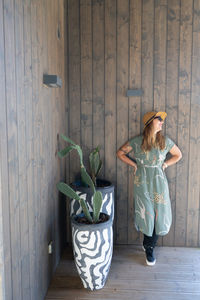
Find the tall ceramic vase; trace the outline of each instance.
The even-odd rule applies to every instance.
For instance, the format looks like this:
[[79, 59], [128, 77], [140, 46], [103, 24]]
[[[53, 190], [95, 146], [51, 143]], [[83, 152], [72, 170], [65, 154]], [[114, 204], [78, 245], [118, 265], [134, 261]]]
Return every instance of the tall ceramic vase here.
[[111, 263], [113, 248], [113, 239], [112, 220], [110, 217], [108, 221], [102, 223], [96, 224], [81, 224], [76, 221], [77, 217], [75, 214], [71, 219], [72, 231], [72, 237], [73, 251], [75, 263], [80, 277], [82, 281], [84, 287], [91, 290], [95, 290], [103, 288], [107, 279]]

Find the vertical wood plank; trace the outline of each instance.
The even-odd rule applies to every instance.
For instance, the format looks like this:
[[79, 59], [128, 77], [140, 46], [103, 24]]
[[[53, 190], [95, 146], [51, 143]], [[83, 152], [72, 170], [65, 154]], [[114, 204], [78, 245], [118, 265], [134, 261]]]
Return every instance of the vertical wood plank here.
[[[57, 6], [57, 2], [53, 1], [51, 2], [52, 12], [51, 26], [52, 30], [51, 40], [53, 44], [51, 46], [51, 71], [53, 74], [53, 72], [58, 74], [57, 69], [58, 55], [57, 53], [58, 49], [56, 33], [57, 12], [58, 8]], [[53, 173], [52, 180], [54, 182], [59, 182], [57, 181], [56, 181], [57, 169], [57, 165], [55, 157], [56, 156], [57, 140], [57, 125], [58, 127], [57, 119], [58, 113], [56, 100], [57, 98], [57, 89], [54, 89], [53, 93], [52, 94], [52, 115], [54, 127], [53, 131], [51, 132], [52, 138], [52, 159], [54, 171]], [[55, 184], [52, 190], [52, 205], [51, 218], [55, 220], [54, 221], [51, 227], [51, 233], [50, 240], [54, 241], [55, 244], [56, 227], [56, 223], [55, 221], [56, 215], [56, 205], [57, 199], [56, 195], [57, 193]], [[56, 249], [53, 253], [52, 258], [52, 267], [56, 262]], [[53, 270], [51, 270], [52, 275], [53, 274]], [[54, 48], [56, 50], [53, 50], [53, 46]]]
[[166, 57], [167, 25], [167, 1], [159, 0], [155, 0], [154, 32], [154, 83], [153, 81], [154, 89], [154, 110], [159, 111], [165, 111], [165, 98], [166, 76]]
[[[71, 139], [75, 142], [80, 145], [81, 143], [81, 120], [80, 122], [81, 114], [80, 87], [81, 84], [80, 79], [81, 70], [80, 53], [80, 9], [78, 0], [72, 1], [73, 0], [68, 0], [68, 13], [67, 17], [68, 21], [68, 73], [69, 95], [68, 93], [69, 101], [69, 134]], [[74, 179], [74, 176], [79, 172], [80, 166], [80, 160], [75, 150], [70, 153], [70, 158], [69, 162], [70, 166], [70, 175], [68, 179], [71, 183]], [[68, 216], [67, 221], [67, 234], [69, 242], [71, 241], [71, 234], [69, 218]], [[67, 214], [69, 217], [70, 207], [69, 202], [67, 202]]]
[[[142, 1], [138, 0], [130, 0], [130, 39], [129, 46], [130, 56], [129, 85], [129, 89], [134, 88], [141, 89], [141, 37], [142, 5]], [[133, 173], [133, 168], [129, 167], [129, 172], [128, 195], [128, 243], [130, 244], [138, 242], [139, 236], [135, 229], [134, 220], [134, 210], [133, 187], [134, 176]], [[129, 97], [129, 139], [135, 136], [140, 134], [140, 124], [141, 102], [141, 97]]]
[[105, 149], [104, 140], [104, 132], [105, 134], [104, 125], [104, 109], [105, 111], [104, 103], [105, 99], [104, 98], [104, 1], [94, 0], [92, 3], [92, 46], [93, 52], [92, 67], [93, 65], [92, 77], [93, 85], [92, 89], [93, 97], [92, 95], [93, 107], [93, 123], [92, 127], [93, 135], [93, 147], [100, 145], [100, 152], [101, 158], [103, 162], [102, 168], [100, 174], [101, 177], [104, 177], [104, 171], [105, 165], [103, 157], [104, 157], [104, 147]]
[[[48, 185], [49, 193], [49, 201], [50, 202], [45, 205], [49, 206], [50, 214], [48, 214], [47, 219], [48, 229], [47, 233], [47, 237], [48, 243], [52, 241], [53, 231], [53, 225], [51, 219], [52, 221], [54, 206], [54, 197], [52, 183], [53, 185], [54, 175], [54, 167], [55, 169], [54, 160], [54, 135], [55, 131], [54, 124], [54, 107], [55, 91], [50, 89], [48, 89], [48, 96], [51, 100], [51, 102], [49, 110], [49, 133], [48, 131], [49, 137], [49, 146], [50, 150], [49, 157], [51, 164], [50, 162], [51, 169], [50, 167], [51, 174], [49, 174], [49, 187]], [[53, 34], [55, 29], [54, 28], [54, 22], [53, 15], [54, 17], [53, 11], [54, 7], [53, 5], [53, 1], [51, 0], [46, 2], [46, 6], [50, 8], [48, 9], [47, 10], [47, 42], [48, 54], [47, 65], [48, 73], [50, 74], [54, 73], [53, 64], [55, 59], [54, 54], [55, 54], [53, 50], [54, 40]], [[49, 258], [48, 262], [49, 264], [48, 273], [50, 272], [52, 275], [52, 270], [54, 257], [52, 254]], [[53, 130], [51, 129], [53, 124]]]
[[[1, 266], [0, 273], [0, 299], [4, 300], [5, 298], [5, 279], [4, 272], [5, 274], [4, 261], [4, 253], [3, 232], [3, 216], [2, 203], [3, 199], [2, 184], [2, 174], [1, 159], [0, 162], [0, 262]], [[1, 152], [1, 147], [0, 150], [0, 159], [2, 156]]]
[[[80, 134], [81, 130], [80, 123], [81, 106], [80, 99], [80, 75], [81, 71], [80, 66], [81, 68], [80, 55], [80, 32], [79, 30], [80, 26], [79, 21], [80, 23], [80, 16], [79, 11], [80, 9], [78, 0], [72, 1], [73, 0], [68, 0], [68, 13], [67, 17], [68, 21], [68, 43], [69, 41], [68, 50], [68, 62], [69, 74], [68, 78], [69, 82], [69, 134], [72, 140], [78, 144], [82, 143], [81, 142], [81, 138]], [[70, 172], [70, 183], [74, 179], [74, 175], [77, 173], [80, 167], [80, 164], [77, 153], [74, 150], [70, 155]]]
[[[51, 6], [51, 11], [50, 15], [51, 17], [49, 21], [49, 26], [51, 29], [51, 35], [49, 35], [49, 42], [50, 42], [49, 46], [50, 50], [48, 58], [49, 73], [57, 73], [57, 49], [56, 32], [57, 6], [57, 2], [51, 0], [50, 4]], [[51, 137], [51, 144], [52, 150], [51, 155], [52, 167], [53, 167], [51, 179], [50, 179], [52, 183], [56, 181], [57, 165], [55, 157], [56, 156], [57, 140], [57, 109], [56, 100], [57, 92], [55, 88], [51, 93], [51, 119], [53, 126], [53, 130], [50, 131]], [[53, 218], [54, 222], [49, 226], [49, 233], [48, 235], [49, 241], [53, 241], [55, 245], [55, 217], [56, 209], [57, 193], [55, 185], [51, 187], [51, 200], [50, 209], [51, 213], [49, 216], [49, 223]], [[53, 275], [53, 266], [55, 265], [56, 255], [56, 251], [53, 251], [51, 259], [51, 267], [50, 271]]]
[[38, 276], [38, 259], [37, 261], [39, 248], [38, 240], [39, 234], [38, 236], [39, 224], [39, 212], [41, 181], [40, 164], [39, 160], [40, 150], [40, 138], [41, 116], [38, 85], [38, 68], [39, 68], [38, 54], [37, 25], [37, 6], [38, 0], [33, 0], [35, 1], [31, 1], [31, 37], [32, 49], [31, 53], [32, 69], [32, 99], [33, 121], [33, 137], [34, 141], [33, 146], [34, 160], [33, 177], [34, 193], [33, 198], [34, 204], [34, 208], [33, 212], [35, 220], [34, 226], [35, 244], [34, 255], [35, 253], [34, 260], [35, 265], [34, 272], [34, 280], [32, 283], [33, 287], [32, 292], [33, 290], [33, 297], [37, 297], [39, 288], [39, 281], [37, 280]]
[[[62, 87], [58, 89], [55, 89], [55, 98], [54, 102], [55, 112], [55, 122], [54, 143], [54, 152], [55, 170], [55, 174], [54, 178], [55, 182], [59, 182], [60, 176], [60, 165], [58, 162], [58, 158], [56, 154], [58, 150], [58, 138], [60, 123], [59, 117], [60, 111], [60, 104], [58, 100], [61, 98], [61, 93]], [[62, 74], [60, 69], [59, 58], [60, 57], [61, 57], [59, 40], [58, 37], [59, 12], [59, 1], [55, 2], [54, 0], [54, 24], [53, 37], [55, 41], [55, 46], [56, 50], [55, 54], [54, 67], [55, 72], [62, 78]], [[55, 185], [54, 187], [54, 214], [53, 212], [54, 223], [53, 240], [55, 244], [54, 251], [54, 265], [55, 267], [58, 263], [59, 251], [59, 235], [57, 235], [58, 230], [58, 221], [59, 217], [58, 204], [58, 197], [59, 193]]]
[[[117, 141], [116, 132], [116, 0], [109, 0], [105, 2], [105, 178], [111, 181], [115, 186], [115, 194], [116, 192], [116, 154], [116, 139]], [[116, 240], [116, 218], [115, 216], [114, 223], [114, 240]], [[115, 201], [116, 199], [116, 193], [115, 195]], [[116, 212], [116, 206], [115, 209]]]
[[92, 136], [92, 116], [93, 112], [92, 89], [92, 28], [91, 11], [92, 13], [91, 4], [91, 0], [80, 0], [80, 26], [81, 60], [81, 144], [83, 151], [85, 159], [86, 166], [88, 167], [88, 157], [93, 145]]
[[[144, 0], [142, 7], [142, 52], [141, 50], [142, 58], [142, 88], [144, 93], [142, 97], [141, 114], [140, 122], [142, 131], [144, 127], [142, 120], [144, 114], [149, 111], [153, 111], [153, 91], [154, 93], [153, 86], [153, 74], [154, 52], [154, 0]], [[140, 243], [143, 239], [143, 234], [140, 234]]]
[[42, 299], [44, 291], [48, 285], [49, 278], [48, 274], [44, 278], [42, 270], [44, 262], [45, 260], [47, 264], [47, 252], [48, 242], [46, 236], [45, 228], [43, 225], [43, 219], [45, 219], [45, 215], [44, 204], [47, 200], [45, 183], [46, 179], [45, 168], [45, 149], [44, 149], [46, 142], [46, 118], [45, 114], [48, 103], [45, 104], [45, 98], [43, 92], [43, 84], [42, 84], [44, 65], [44, 55], [47, 55], [44, 52], [44, 37], [45, 33], [43, 25], [43, 1], [36, 1], [36, 27], [37, 49], [37, 74], [36, 83], [38, 91], [38, 98], [36, 106], [36, 115], [38, 127], [38, 152], [38, 171], [36, 171], [40, 173], [39, 181], [40, 179], [39, 188], [39, 199], [37, 199], [38, 206], [37, 207], [37, 218], [38, 220], [36, 229], [37, 229], [36, 237], [37, 259], [36, 269], [37, 273], [38, 284], [37, 297]]
[[[59, 114], [60, 115], [63, 110], [62, 116], [62, 120], [61, 118], [60, 123], [59, 133], [64, 132], [69, 137], [68, 118], [67, 110], [68, 108], [68, 75], [67, 71], [68, 67], [67, 61], [68, 49], [68, 45], [66, 36], [67, 28], [67, 2], [64, 0], [60, 0], [59, 3], [58, 20], [59, 24], [60, 38], [58, 39], [59, 45], [59, 51], [60, 55], [58, 60], [60, 73], [62, 77], [62, 83], [63, 81], [62, 89], [60, 89], [60, 98], [62, 99], [60, 103]], [[66, 244], [66, 218], [70, 219], [68, 216], [66, 217], [66, 200], [63, 198], [59, 200], [59, 217], [57, 218], [58, 226], [60, 234], [59, 236], [60, 240], [57, 242], [60, 246], [59, 253], [60, 258], [61, 251]], [[62, 162], [59, 158], [60, 166], [60, 179], [64, 180], [69, 179], [69, 157]], [[59, 145], [62, 145], [62, 148], [64, 148], [64, 141], [59, 141]], [[62, 57], [62, 59], [59, 58]], [[64, 59], [64, 64], [63, 62]]]
[[33, 145], [34, 141], [33, 132], [33, 120], [32, 97], [32, 68], [31, 43], [31, 5], [30, 0], [24, 2], [23, 6], [24, 12], [24, 75], [25, 80], [24, 83], [24, 97], [26, 100], [25, 115], [26, 113], [26, 148], [27, 148], [26, 152], [27, 158], [26, 156], [27, 165], [26, 169], [27, 177], [28, 209], [29, 231], [29, 256], [30, 284], [30, 288], [29, 295], [30, 299], [34, 299], [35, 295], [35, 288], [34, 284], [35, 280], [35, 270], [36, 266], [35, 261], [36, 258], [35, 253], [35, 217], [34, 213], [35, 209], [34, 194], [34, 158]]
[[[64, 35], [63, 28], [64, 18], [63, 20], [64, 14], [64, 4], [63, 0], [59, 0], [57, 4], [57, 17], [56, 28], [57, 52], [57, 72], [62, 79], [62, 87], [57, 90], [56, 100], [58, 113], [57, 116], [57, 124], [58, 122], [57, 131], [57, 147], [55, 156], [57, 164], [57, 172], [56, 183], [60, 180], [66, 180], [63, 176], [64, 167], [65, 159], [61, 162], [61, 161], [57, 154], [59, 145], [59, 134], [62, 132], [67, 132], [65, 127], [66, 123], [66, 119], [64, 118], [65, 114], [63, 112], [61, 120], [60, 117], [60, 112], [65, 109], [65, 105], [64, 101], [66, 101], [65, 96], [65, 82], [64, 73], [65, 63], [64, 56], [65, 58], [64, 51]], [[60, 212], [60, 208], [61, 202], [57, 200], [59, 195], [57, 188], [56, 189], [56, 214], [55, 219], [56, 221], [55, 232], [59, 232], [60, 228], [60, 221], [61, 217]], [[55, 249], [56, 253], [55, 258], [55, 265], [57, 265], [60, 256], [61, 248], [61, 236], [55, 233]], [[61, 99], [61, 101], [58, 100]]]
[[[126, 92], [128, 84], [128, 71], [129, 59], [128, 55], [129, 31], [129, 1], [125, 1], [119, 0], [117, 3], [117, 125], [116, 123], [117, 131], [117, 149], [128, 140], [128, 99], [126, 96]], [[117, 159], [117, 216], [118, 220], [117, 225], [117, 243], [127, 243], [127, 224], [127, 206], [128, 190], [127, 192], [128, 184], [128, 167], [124, 163]]]
[[24, 95], [24, 56], [23, 23], [23, 4], [21, 0], [15, 1], [15, 49], [16, 71], [16, 90], [17, 112], [17, 118], [18, 122], [17, 126], [18, 142], [18, 150], [20, 154], [18, 157], [19, 163], [19, 186], [20, 208], [20, 231], [21, 241], [20, 239], [21, 247], [21, 273], [23, 279], [21, 283], [22, 287], [22, 299], [26, 299], [29, 298], [30, 282], [29, 255], [29, 244], [28, 240], [29, 236], [28, 217], [28, 195], [27, 191], [26, 156], [26, 105]]
[[200, 13], [200, 0], [194, 1], [193, 20], [193, 33], [192, 72], [192, 94], [191, 98], [190, 119], [190, 131], [189, 164], [189, 176], [188, 183], [189, 181], [188, 192], [187, 224], [186, 246], [199, 246], [200, 244], [198, 240], [199, 216], [199, 202], [200, 190], [199, 186], [200, 172], [200, 161], [199, 157], [200, 141], [200, 134], [199, 130], [200, 126], [200, 100], [199, 96], [200, 90], [199, 86], [200, 78], [200, 21], [199, 17]]
[[20, 257], [21, 253], [20, 244], [20, 207], [19, 190], [19, 186], [18, 167], [19, 169], [18, 160], [18, 139], [17, 128], [18, 124], [17, 115], [16, 92], [16, 74], [15, 47], [15, 39], [14, 20], [15, 16], [14, 1], [11, 0], [4, 2], [4, 19], [5, 41], [5, 62], [6, 84], [6, 94], [7, 112], [8, 156], [9, 191], [10, 211], [11, 233], [11, 239], [12, 283], [12, 292], [15, 297], [21, 299], [22, 296], [21, 281], [18, 279], [21, 278], [21, 270]]
[[176, 245], [179, 246], [185, 245], [186, 241], [187, 221], [187, 199], [186, 195], [188, 194], [188, 172], [189, 144], [190, 110], [191, 84], [191, 66], [192, 44], [192, 17], [193, 1], [191, 0], [187, 1], [183, 0], [181, 3], [180, 38], [180, 47], [179, 70], [179, 100], [178, 129], [178, 144], [183, 154], [183, 158], [177, 166], [177, 178], [176, 185], [177, 183], [176, 194], [176, 212], [175, 237]]
[[[68, 29], [68, 1], [64, 1], [64, 21], [63, 25], [64, 43], [64, 49], [65, 65], [64, 69], [65, 87], [65, 95], [64, 99], [65, 105], [65, 109], [66, 135], [69, 136], [70, 129], [69, 126], [69, 117], [70, 119], [69, 110], [69, 72], [68, 74], [69, 67], [69, 63], [68, 59], [69, 55], [69, 50]], [[68, 210], [69, 212], [69, 201], [66, 202], [66, 198], [62, 198], [61, 202], [62, 204], [61, 208], [63, 215], [63, 217], [61, 223], [61, 227], [66, 229], [62, 231], [62, 234], [63, 248], [66, 244], [70, 235], [70, 231], [68, 233], [70, 220]], [[69, 157], [70, 156], [66, 157], [65, 163], [64, 178], [68, 181], [70, 177], [70, 170]], [[62, 145], [64, 146], [64, 142], [62, 142], [63, 144]]]
[[[167, 35], [166, 37], [167, 24], [166, 20], [167, 12], [167, 1], [163, 0], [155, 0], [155, 4], [154, 27], [154, 69], [153, 78], [154, 110], [157, 111], [165, 111], [165, 102], [166, 72], [166, 43]], [[159, 238], [157, 245], [162, 245], [163, 238]]]
[[[167, 26], [168, 30], [167, 35], [167, 59], [166, 70], [167, 74], [166, 83], [166, 107], [167, 117], [165, 122], [166, 124], [166, 133], [170, 138], [176, 142], [177, 138], [177, 131], [178, 109], [178, 71], [179, 63], [178, 65], [179, 57], [179, 37], [180, 15], [180, 0], [169, 0], [168, 3], [168, 11]], [[166, 171], [169, 184], [170, 197], [171, 201], [172, 211], [172, 225], [170, 231], [163, 239], [163, 245], [174, 245], [175, 223], [176, 188], [176, 165], [172, 166]]]
[[[79, 38], [73, 42], [78, 42], [79, 47], [79, 51], [77, 53], [77, 47], [73, 50], [76, 51], [76, 56], [79, 62], [75, 64], [70, 73], [70, 63], [73, 58], [72, 51], [71, 52], [71, 59], [70, 54], [69, 47], [71, 46], [70, 39], [70, 32], [69, 28], [70, 24], [70, 16], [73, 15], [69, 13], [69, 0], [65, 2], [65, 60], [66, 62], [65, 69], [66, 91], [66, 97], [67, 101], [66, 102], [67, 128], [67, 136], [71, 136], [70, 129], [71, 131], [71, 123], [74, 119], [70, 117], [70, 99], [73, 99], [72, 103], [77, 102], [77, 98], [70, 97], [70, 89], [71, 87], [70, 82], [71, 78], [74, 78], [74, 84], [78, 83], [78, 88], [72, 89], [72, 90], [78, 91], [79, 95], [78, 97], [78, 101], [76, 121], [79, 129], [74, 131], [78, 133], [78, 142], [80, 145], [80, 69], [79, 71], [79, 75], [76, 82], [73, 73], [76, 64], [76, 69], [80, 67], [80, 51]], [[69, 201], [66, 201], [66, 216], [64, 219], [66, 223], [66, 235], [65, 242], [71, 241], [70, 219], [69, 214], [70, 216], [70, 205]], [[66, 180], [71, 182], [70, 175], [71, 177], [70, 168], [70, 159], [71, 155], [66, 158]], [[78, 37], [79, 35], [79, 26], [74, 25], [74, 29], [73, 32], [78, 29]], [[79, 22], [78, 16], [76, 19], [79, 25]], [[79, 160], [73, 160], [71, 161], [76, 161], [77, 164]], [[79, 17], [79, 8], [77, 13]], [[63, 200], [67, 200], [63, 198], [62, 202], [64, 206]], [[77, 141], [76, 137], [74, 140]], [[75, 2], [77, 6], [77, 2]]]
[[7, 151], [8, 153], [7, 144], [7, 133], [6, 98], [6, 87], [5, 60], [5, 53], [4, 51], [5, 47], [4, 38], [5, 34], [4, 23], [4, 15], [3, 2], [4, 1], [0, 0], [0, 51], [1, 55], [0, 62], [0, 86], [1, 98], [0, 121], [0, 162], [1, 184], [1, 195], [0, 204], [2, 208], [2, 241], [1, 248], [3, 252], [2, 278], [2, 284], [4, 284], [4, 289], [5, 299], [11, 299], [12, 295], [12, 284], [11, 255], [11, 246], [10, 225], [10, 207], [9, 202], [8, 169], [8, 160]]
[[[142, 88], [144, 92], [142, 99], [141, 117], [148, 111], [154, 110], [153, 109], [153, 75], [152, 77], [153, 71], [153, 52], [154, 30], [154, 1], [152, 0], [148, 0], [150, 1], [143, 1], [142, 12]], [[141, 128], [143, 129], [142, 117], [141, 120]]]
[[[44, 86], [41, 91], [43, 102], [42, 110], [44, 118], [43, 126], [44, 134], [42, 139], [44, 144], [42, 164], [42, 183], [41, 200], [41, 204], [42, 216], [40, 221], [41, 227], [40, 236], [41, 250], [41, 257], [40, 261], [41, 267], [40, 266], [41, 278], [40, 288], [43, 292], [49, 284], [51, 273], [52, 264], [51, 263], [51, 257], [47, 256], [47, 246], [50, 241], [49, 238], [49, 219], [48, 215], [50, 194], [50, 187], [49, 189], [52, 174], [51, 170], [52, 170], [50, 154], [51, 152], [45, 149], [50, 149], [51, 131], [51, 107], [50, 94], [48, 88]], [[42, 41], [41, 41], [43, 50], [42, 53], [42, 67], [40, 77], [41, 78], [43, 74], [48, 74], [49, 69], [48, 66], [48, 51], [51, 49], [48, 49], [48, 34], [49, 30], [48, 17], [48, 9], [49, 5], [47, 0], [43, 0], [41, 4], [42, 20]], [[39, 38], [41, 39], [41, 34]]]

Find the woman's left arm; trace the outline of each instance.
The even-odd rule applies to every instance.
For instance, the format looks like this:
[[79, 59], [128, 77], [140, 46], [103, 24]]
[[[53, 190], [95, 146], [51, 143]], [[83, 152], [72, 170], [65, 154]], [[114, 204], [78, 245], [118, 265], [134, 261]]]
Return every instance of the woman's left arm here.
[[164, 162], [162, 167], [163, 169], [163, 170], [167, 168], [167, 167], [172, 165], [176, 163], [182, 158], [182, 154], [179, 148], [175, 145], [171, 148], [171, 150], [169, 151], [172, 156], [171, 158]]

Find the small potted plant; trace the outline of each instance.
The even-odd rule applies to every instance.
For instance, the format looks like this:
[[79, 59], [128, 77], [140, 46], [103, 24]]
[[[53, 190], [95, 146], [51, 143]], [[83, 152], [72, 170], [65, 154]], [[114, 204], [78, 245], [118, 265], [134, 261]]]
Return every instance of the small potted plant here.
[[87, 172], [83, 163], [83, 156], [81, 148], [68, 138], [64, 136], [62, 137], [72, 145], [59, 152], [62, 157], [74, 149], [78, 152], [80, 159], [81, 176], [82, 180], [92, 195], [89, 206], [84, 196], [72, 187], [65, 183], [61, 182], [57, 184], [58, 189], [68, 197], [78, 202], [82, 210], [82, 214], [72, 214], [71, 220], [72, 230], [72, 238], [73, 252], [76, 266], [80, 277], [85, 288], [92, 290], [101, 289], [105, 284], [109, 271], [112, 257], [113, 247], [113, 241], [112, 218], [106, 213], [102, 212], [103, 198], [101, 191], [97, 190], [90, 176]]

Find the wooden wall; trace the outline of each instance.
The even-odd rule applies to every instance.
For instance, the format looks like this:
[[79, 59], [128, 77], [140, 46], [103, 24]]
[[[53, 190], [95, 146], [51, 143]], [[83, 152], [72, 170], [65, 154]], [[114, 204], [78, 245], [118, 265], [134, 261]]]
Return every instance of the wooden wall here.
[[[57, 152], [60, 145], [58, 134], [66, 132], [66, 88], [65, 81], [67, 77], [65, 73], [65, 35], [66, 34], [64, 0], [0, 0], [0, 132], [0, 190], [1, 204], [3, 213], [0, 212], [0, 220], [3, 226], [4, 265], [5, 271], [5, 299], [24, 299], [39, 300], [44, 298], [51, 276], [59, 260], [61, 248], [60, 220], [60, 203], [55, 185], [60, 179], [65, 177], [65, 167], [58, 157]], [[62, 88], [53, 89], [43, 86], [43, 73], [60, 75], [63, 83]], [[48, 255], [48, 245], [49, 241], [53, 241], [53, 255]]]
[[[200, 162], [198, 151], [200, 144], [200, 20], [200, 0], [76, 0], [68, 0], [68, 31], [69, 117], [69, 136], [83, 147], [86, 161], [91, 149], [100, 144], [103, 161], [103, 168], [101, 176], [111, 180], [116, 187], [115, 243], [120, 244], [130, 244], [139, 243], [141, 238], [135, 230], [133, 222], [133, 171], [115, 157], [116, 150], [131, 137], [139, 134], [142, 130], [142, 116], [146, 111], [157, 110], [163, 110], [167, 112], [168, 116], [165, 123], [165, 133], [173, 139], [181, 149], [183, 156], [181, 161], [167, 170], [167, 175], [169, 182], [173, 214], [173, 223], [169, 234], [159, 241], [162, 245], [195, 246], [200, 246], [199, 182], [200, 178]], [[73, 179], [79, 164], [74, 153], [70, 161], [70, 168], [69, 181]], [[126, 97], [126, 90], [134, 88], [142, 88], [144, 92], [142, 97]]]

